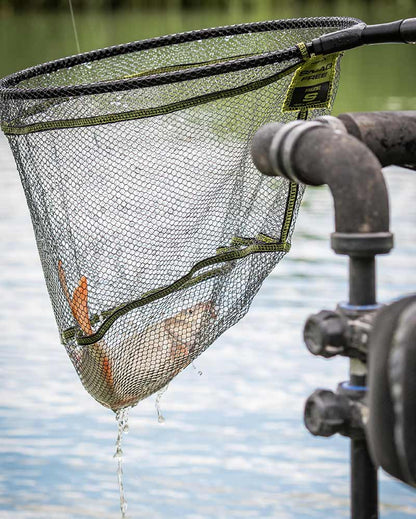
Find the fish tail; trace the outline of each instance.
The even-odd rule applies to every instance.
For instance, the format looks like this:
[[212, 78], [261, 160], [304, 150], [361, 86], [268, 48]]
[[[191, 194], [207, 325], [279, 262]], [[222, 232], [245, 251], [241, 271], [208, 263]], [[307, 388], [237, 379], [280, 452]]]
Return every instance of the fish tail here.
[[69, 305], [71, 306], [72, 305], [72, 301], [70, 295], [67, 283], [65, 272], [63, 267], [63, 263], [60, 259], [58, 262], [58, 274], [59, 280], [61, 284], [62, 289], [67, 300]]
[[65, 296], [71, 309], [73, 315], [79, 324], [84, 333], [88, 335], [93, 333], [89, 317], [88, 308], [88, 296], [87, 277], [82, 276], [72, 298], [71, 298], [62, 261], [58, 260], [58, 276]]
[[[58, 275], [65, 296], [68, 302], [74, 317], [83, 331], [87, 335], [91, 335], [93, 332], [89, 316], [88, 305], [88, 284], [86, 276], [81, 277], [77, 287], [71, 299], [65, 273], [61, 259], [58, 263]], [[101, 367], [106, 382], [111, 388], [113, 385], [113, 379], [111, 363], [110, 359], [101, 344], [97, 343], [90, 347], [90, 352], [95, 358], [98, 363]]]
[[102, 367], [105, 377], [106, 382], [111, 386], [113, 385], [113, 381], [112, 370], [110, 360], [107, 355], [104, 355], [104, 357], [102, 363]]

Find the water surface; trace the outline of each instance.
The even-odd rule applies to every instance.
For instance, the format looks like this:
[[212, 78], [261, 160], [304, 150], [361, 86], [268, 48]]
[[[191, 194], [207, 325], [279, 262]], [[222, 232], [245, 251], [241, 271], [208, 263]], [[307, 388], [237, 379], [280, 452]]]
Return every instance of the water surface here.
[[[246, 318], [225, 334], [191, 366], [173, 381], [160, 402], [166, 423], [158, 423], [153, 396], [130, 412], [130, 433], [123, 439], [125, 487], [129, 518], [166, 518], [205, 519], [254, 518], [307, 519], [327, 517], [348, 518], [349, 481], [348, 442], [345, 438], [318, 439], [309, 435], [302, 425], [303, 400], [317, 387], [333, 388], [347, 376], [347, 362], [342, 359], [325, 360], [311, 357], [302, 344], [301, 331], [306, 316], [323, 308], [333, 308], [338, 301], [346, 299], [346, 259], [332, 254], [327, 237], [333, 229], [332, 201], [325, 188], [308, 190], [297, 225], [292, 251], [265, 282]], [[6, 139], [0, 135], [0, 450], [0, 519], [116, 518], [120, 515], [114, 446], [117, 430], [114, 414], [100, 406], [85, 392], [60, 342], [42, 275], [26, 203]], [[356, 50], [344, 59], [343, 76], [335, 111], [366, 109], [416, 108], [414, 89], [416, 48], [388, 47]], [[199, 13], [142, 13], [120, 12], [113, 15], [88, 13], [79, 17], [81, 47], [87, 49], [175, 31], [248, 20], [298, 16], [301, 3], [282, 3], [283, 8], [259, 9], [255, 12]], [[414, 262], [416, 250], [416, 181], [414, 172], [391, 168], [385, 173], [390, 189], [396, 247], [390, 255], [379, 259], [379, 300], [386, 300], [416, 289]], [[3, 73], [75, 51], [69, 19], [64, 13], [58, 15], [40, 14], [33, 18], [22, 15], [1, 18], [1, 65]], [[416, 515], [416, 496], [411, 490], [381, 474], [381, 518], [402, 519]], [[408, 14], [385, 6], [379, 13], [350, 2], [339, 4], [342, 13], [371, 20], [399, 18]], [[301, 14], [333, 14], [324, 2], [319, 13], [306, 6]]]
[[[152, 397], [131, 411], [129, 435], [125, 439], [125, 488], [131, 517], [229, 518], [234, 517], [283, 518], [348, 517], [348, 441], [342, 438], [315, 439], [302, 428], [303, 400], [318, 386], [333, 387], [346, 377], [347, 363], [342, 359], [327, 361], [309, 356], [301, 342], [302, 323], [310, 312], [332, 307], [346, 295], [346, 260], [331, 253], [327, 237], [333, 226], [331, 201], [326, 189], [309, 189], [298, 222], [292, 251], [266, 281], [246, 318], [220, 338], [196, 363], [203, 376], [190, 367], [173, 381], [160, 403], [167, 423], [159, 425]], [[119, 504], [113, 452], [117, 428], [113, 413], [99, 406], [83, 389], [58, 338], [37, 255], [26, 205], [5, 138], [0, 138], [0, 265], [1, 330], [0, 343], [0, 437], [0, 517], [23, 519], [117, 517]], [[415, 289], [414, 255], [416, 251], [415, 206], [416, 187], [414, 173], [396, 168], [387, 172], [391, 193], [396, 248], [392, 254], [379, 260], [380, 299], [384, 300]], [[404, 486], [382, 475], [381, 490], [382, 518], [402, 518], [416, 513], [416, 496]]]

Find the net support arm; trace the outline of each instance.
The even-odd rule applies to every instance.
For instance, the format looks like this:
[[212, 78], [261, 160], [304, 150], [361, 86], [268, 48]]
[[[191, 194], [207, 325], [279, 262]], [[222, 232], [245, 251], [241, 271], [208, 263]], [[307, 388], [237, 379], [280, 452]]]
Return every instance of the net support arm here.
[[[395, 165], [409, 167], [416, 170], [416, 111], [383, 111], [379, 112], [367, 112], [347, 113], [339, 115], [338, 118], [343, 124], [348, 133], [361, 141], [376, 155], [382, 166]], [[335, 119], [330, 116], [328, 118]]]
[[252, 157], [257, 168], [266, 175], [274, 176], [279, 175], [296, 182], [314, 186], [327, 184], [332, 192], [335, 208], [335, 231], [333, 238], [339, 235], [374, 234], [374, 254], [388, 252], [393, 244], [389, 230], [389, 207], [387, 190], [381, 170], [380, 162], [366, 145], [344, 131], [338, 131], [327, 125], [317, 121], [296, 121], [285, 125], [274, 123], [264, 126], [255, 134], [252, 144]]

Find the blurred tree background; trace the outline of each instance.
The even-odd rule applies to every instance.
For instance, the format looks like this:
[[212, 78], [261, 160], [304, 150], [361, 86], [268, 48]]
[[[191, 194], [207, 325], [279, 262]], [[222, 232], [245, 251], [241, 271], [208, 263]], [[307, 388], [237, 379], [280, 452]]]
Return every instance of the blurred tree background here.
[[[389, 21], [416, 16], [416, 0], [72, 0], [81, 52], [113, 45], [162, 35], [209, 27], [264, 20], [318, 16], [350, 16], [359, 18], [369, 24]], [[416, 109], [416, 97], [414, 86], [416, 79], [416, 47], [411, 45], [383, 45], [359, 48], [346, 53], [342, 63], [342, 73], [340, 87], [335, 107], [335, 113], [346, 110]], [[68, 0], [0, 0], [0, 77], [36, 64], [77, 53]]]
[[[205, 9], [222, 9], [226, 10], [238, 8], [247, 11], [252, 11], [261, 6], [269, 9], [278, 8], [289, 2], [278, 0], [72, 0], [73, 7], [77, 10], [100, 9], [109, 9], [113, 10], [122, 9], [182, 9], [186, 10]], [[3, 15], [11, 11], [21, 11], [29, 9], [38, 10], [63, 10], [68, 9], [68, 0], [1, 0], [0, 4]], [[397, 9], [416, 7], [416, 0], [360, 0], [362, 5], [388, 5]], [[330, 9], [346, 3], [335, 0], [325, 0], [321, 2], [314, 0], [293, 0], [289, 3], [301, 10], [308, 6], [320, 4], [324, 7]]]

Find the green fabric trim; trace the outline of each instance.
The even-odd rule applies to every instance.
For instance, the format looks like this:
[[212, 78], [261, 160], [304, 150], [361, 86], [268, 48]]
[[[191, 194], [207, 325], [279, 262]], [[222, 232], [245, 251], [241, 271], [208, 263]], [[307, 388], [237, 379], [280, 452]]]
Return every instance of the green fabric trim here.
[[[62, 332], [61, 339], [64, 344], [75, 338], [78, 344], [84, 346], [91, 345], [102, 339], [105, 334], [118, 318], [136, 308], [144, 306], [177, 291], [183, 290], [203, 281], [229, 272], [233, 267], [233, 262], [255, 253], [270, 252], [287, 252], [291, 249], [287, 239], [293, 218], [299, 188], [298, 184], [291, 182], [289, 186], [284, 219], [280, 240], [264, 234], [260, 233], [254, 238], [235, 236], [231, 239], [230, 245], [217, 248], [216, 255], [205, 259], [195, 264], [188, 273], [170, 285], [149, 291], [136, 300], [92, 316], [91, 321], [92, 326], [102, 319], [106, 319], [94, 334], [87, 336], [79, 335], [79, 328], [75, 326]], [[195, 276], [199, 270], [219, 263], [227, 263], [219, 267]]]
[[285, 215], [285, 219], [282, 228], [280, 242], [286, 242], [289, 233], [293, 218], [297, 197], [299, 190], [299, 186], [297, 183], [291, 182], [289, 188], [289, 190], [286, 204]]
[[[208, 279], [225, 274], [233, 268], [231, 263], [203, 273], [187, 282], [185, 282], [179, 290], [183, 290]], [[99, 314], [95, 314], [91, 317], [90, 321], [92, 325], [97, 324], [100, 320], [108, 318], [115, 312], [123, 308], [127, 303], [125, 303], [109, 310], [104, 311]], [[75, 326], [66, 330], [61, 333], [61, 341], [64, 345], [76, 337], [79, 331], [79, 326]], [[159, 291], [161, 289], [154, 289], [142, 295], [140, 299], [148, 296]], [[169, 287], [164, 287], [165, 289]]]
[[[111, 313], [95, 333], [89, 336], [85, 336], [81, 335], [76, 338], [79, 345], [90, 345], [102, 339], [105, 334], [116, 320], [130, 311], [165, 297], [170, 294], [219, 274], [216, 272], [204, 273], [194, 278], [193, 276], [201, 269], [220, 263], [234, 261], [255, 253], [268, 252], [288, 252], [290, 249], [290, 243], [281, 243], [274, 239], [274, 243], [262, 243], [256, 242], [240, 250], [230, 250], [205, 259], [195, 264], [188, 273], [167, 287], [155, 290], [143, 296], [136, 300], [119, 307]], [[212, 274], [205, 277], [204, 274]]]
[[299, 47], [298, 48], [301, 54], [304, 61], [306, 61], [311, 57], [308, 50], [306, 44], [303, 42], [301, 42], [295, 46]]
[[[180, 64], [163, 67], [121, 77], [118, 79], [128, 79], [141, 77], [164, 73], [194, 68], [206, 65], [217, 64], [243, 58], [250, 57], [257, 55], [256, 53], [251, 53], [249, 54], [245, 54], [227, 57], [227, 58], [184, 64]], [[52, 107], [66, 102], [72, 99], [70, 97], [65, 97], [61, 98], [55, 98], [42, 101], [30, 107], [21, 114], [20, 119], [32, 116], [45, 111]]]
[[198, 96], [181, 101], [171, 103], [157, 107], [123, 112], [105, 115], [74, 119], [68, 119], [42, 122], [30, 124], [23, 126], [15, 126], [4, 123], [1, 128], [6, 135], [24, 135], [37, 132], [52, 130], [84, 127], [101, 125], [152, 117], [163, 115], [177, 111], [204, 104], [221, 99], [237, 96], [262, 88], [277, 81], [295, 71], [299, 67], [300, 61], [282, 71], [265, 78], [237, 87]]
[[308, 112], [309, 113], [307, 108], [303, 108], [299, 111], [297, 119], [300, 120], [307, 120], [308, 116]]

